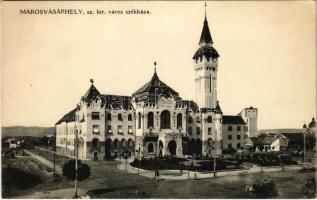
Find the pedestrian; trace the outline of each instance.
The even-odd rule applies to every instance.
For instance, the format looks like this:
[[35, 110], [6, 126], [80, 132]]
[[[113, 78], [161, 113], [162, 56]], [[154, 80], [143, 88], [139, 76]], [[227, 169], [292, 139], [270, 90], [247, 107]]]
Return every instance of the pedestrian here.
[[155, 180], [157, 180], [157, 170], [155, 168]]
[[159, 179], [159, 170], [157, 170], [157, 179]]

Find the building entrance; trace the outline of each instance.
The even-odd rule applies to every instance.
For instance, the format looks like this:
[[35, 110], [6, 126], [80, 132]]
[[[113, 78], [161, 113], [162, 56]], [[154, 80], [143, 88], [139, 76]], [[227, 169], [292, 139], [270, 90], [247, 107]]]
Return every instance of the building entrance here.
[[176, 151], [177, 145], [175, 141], [173, 140], [168, 143], [168, 148], [171, 155], [176, 155]]

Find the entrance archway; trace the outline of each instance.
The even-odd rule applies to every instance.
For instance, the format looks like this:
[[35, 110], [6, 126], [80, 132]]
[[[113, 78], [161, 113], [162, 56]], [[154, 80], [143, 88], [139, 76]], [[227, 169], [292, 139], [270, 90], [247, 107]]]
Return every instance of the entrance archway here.
[[177, 145], [175, 141], [173, 140], [168, 143], [168, 148], [171, 155], [176, 155], [176, 151]]
[[163, 143], [160, 139], [159, 144], [159, 157], [161, 158], [163, 155]]
[[110, 158], [111, 156], [112, 147], [112, 143], [111, 139], [107, 139], [105, 143], [105, 154], [107, 158]]

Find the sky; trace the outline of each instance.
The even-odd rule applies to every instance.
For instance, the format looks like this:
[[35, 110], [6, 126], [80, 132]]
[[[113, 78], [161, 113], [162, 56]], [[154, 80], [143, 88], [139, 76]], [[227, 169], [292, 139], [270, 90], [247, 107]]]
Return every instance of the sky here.
[[[151, 79], [154, 70], [153, 63], [157, 61], [157, 73], [161, 80], [178, 92], [183, 99], [194, 100], [194, 74], [192, 57], [197, 49], [204, 18], [204, 1], [184, 2], [180, 1], [172, 2], [96, 2], [3, 2], [2, 13], [3, 18], [2, 22], [1, 115], [2, 126], [22, 125], [29, 126], [53, 126], [64, 114], [73, 109], [90, 86], [89, 79], [93, 79], [98, 90], [106, 94], [130, 95]], [[258, 108], [258, 129], [285, 128], [301, 128], [304, 122], [309, 122], [316, 113], [315, 21], [314, 1], [244, 1], [240, 2], [230, 1], [207, 1], [207, 17], [214, 45], [220, 56], [218, 62], [218, 99], [225, 115], [237, 115], [243, 108], [251, 106]], [[126, 10], [137, 9], [150, 10], [150, 15], [21, 15], [19, 9], [41, 9], [58, 8], [93, 10]]]

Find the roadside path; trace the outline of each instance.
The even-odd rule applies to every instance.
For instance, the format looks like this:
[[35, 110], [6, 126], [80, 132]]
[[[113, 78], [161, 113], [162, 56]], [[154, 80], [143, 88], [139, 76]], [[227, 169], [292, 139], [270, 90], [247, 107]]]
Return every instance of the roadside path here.
[[[159, 179], [162, 180], [179, 180], [196, 179], [200, 179], [213, 178], [215, 173], [211, 172], [197, 172], [193, 171], [183, 170], [182, 175], [180, 174], [180, 170], [160, 170], [159, 173], [160, 174]], [[261, 167], [257, 166], [253, 167], [249, 168], [251, 169], [246, 169], [219, 171], [216, 172], [216, 177], [231, 176], [242, 175], [246, 174], [261, 173]], [[124, 170], [130, 173], [137, 174], [150, 178], [155, 178], [155, 174], [153, 170], [149, 170], [139, 169], [132, 166], [128, 163], [127, 166], [125, 162], [121, 162], [117, 167], [122, 170]], [[281, 166], [275, 167], [262, 167], [262, 171], [263, 173], [268, 172], [285, 171], [298, 170], [302, 168], [302, 166], [296, 165], [292, 165], [288, 166], [284, 166], [283, 170]]]
[[[31, 156], [40, 162], [44, 165], [52, 169], [54, 168], [54, 163], [44, 158], [29, 151], [25, 149], [24, 148], [24, 152], [27, 154]], [[61, 174], [62, 174], [62, 170], [60, 166], [59, 165], [55, 165], [55, 169], [56, 173]]]
[[[22, 197], [25, 199], [55, 199], [59, 198], [68, 199], [72, 199], [75, 191], [74, 188], [65, 188], [63, 189], [59, 189], [55, 190], [45, 191], [36, 192], [30, 195], [26, 195]], [[77, 193], [78, 196], [82, 196], [86, 194], [86, 190], [82, 189], [83, 188], [78, 188]]]

